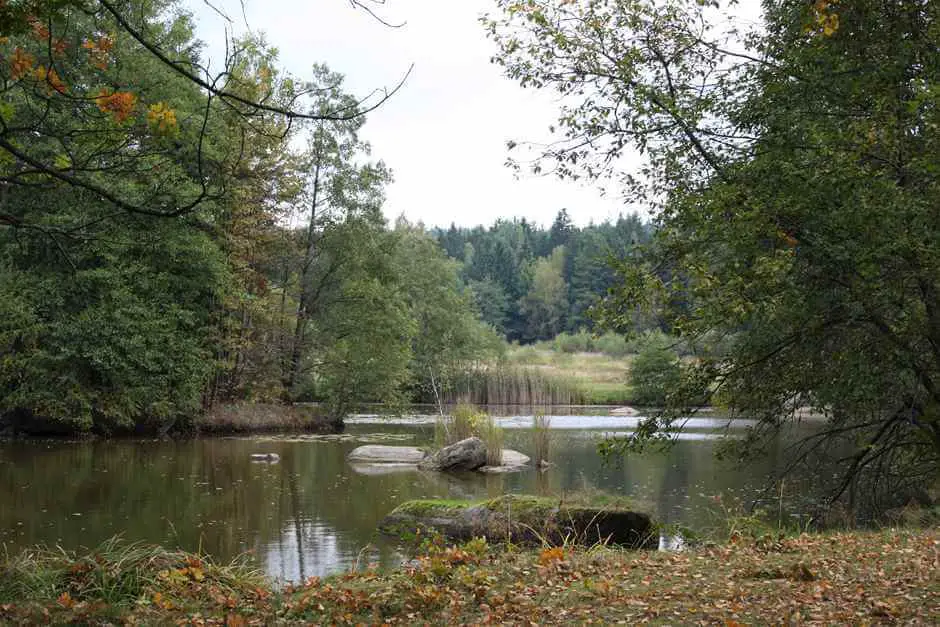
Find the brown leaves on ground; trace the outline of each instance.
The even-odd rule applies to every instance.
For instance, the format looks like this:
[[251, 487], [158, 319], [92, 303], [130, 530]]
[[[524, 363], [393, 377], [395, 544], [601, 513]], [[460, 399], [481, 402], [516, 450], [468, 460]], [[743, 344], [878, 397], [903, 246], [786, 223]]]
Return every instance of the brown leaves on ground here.
[[761, 624], [785, 622], [843, 624], [894, 622], [933, 624], [940, 620], [940, 541], [935, 531], [915, 532], [864, 532], [801, 536], [772, 543], [750, 541], [677, 553], [631, 552], [602, 549], [589, 551], [551, 549], [518, 553], [496, 552], [474, 563], [462, 562], [446, 570], [447, 557], [419, 560], [416, 565], [391, 575], [354, 576], [327, 584], [317, 581], [287, 598], [279, 613], [282, 620], [306, 620], [319, 623], [407, 623], [458, 624], [462, 623], [559, 624], [575, 622], [705, 624]]
[[475, 541], [461, 547], [438, 548], [392, 573], [369, 571], [325, 579], [313, 578], [303, 585], [276, 591], [234, 584], [219, 571], [195, 561], [160, 571], [161, 589], [150, 589], [133, 604], [110, 607], [87, 597], [79, 604], [68, 593], [51, 597], [45, 605], [33, 605], [27, 615], [15, 604], [0, 605], [0, 624], [31, 618], [63, 622], [79, 618], [87, 623], [238, 625], [267, 624], [490, 624], [645, 623], [734, 625], [780, 623], [821, 624], [938, 624], [940, 618], [940, 538], [936, 530], [803, 535], [770, 543], [750, 540], [676, 553], [562, 549], [516, 552]]

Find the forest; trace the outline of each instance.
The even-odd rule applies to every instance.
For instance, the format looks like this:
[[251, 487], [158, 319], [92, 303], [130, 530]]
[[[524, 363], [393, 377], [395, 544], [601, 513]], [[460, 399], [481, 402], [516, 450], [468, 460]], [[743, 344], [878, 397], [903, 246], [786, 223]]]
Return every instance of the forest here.
[[[186, 431], [198, 416], [224, 402], [316, 400], [337, 420], [365, 401], [400, 407], [413, 400], [437, 401], [453, 382], [498, 362], [508, 342], [525, 344], [567, 333], [666, 331], [691, 352], [681, 364], [671, 358], [656, 412], [630, 438], [607, 441], [607, 453], [620, 453], [675, 436], [691, 410], [712, 405], [757, 421], [736, 454], [757, 456], [804, 407], [826, 416], [828, 428], [803, 451], [848, 450], [838, 494], [854, 492], [859, 475], [871, 474], [888, 494], [934, 477], [940, 448], [940, 326], [937, 197], [937, 6], [932, 2], [773, 3], [764, 8], [764, 30], [724, 31], [709, 25], [712, 3], [566, 3], [502, 0], [480, 22], [495, 47], [493, 62], [522, 87], [555, 90], [563, 100], [547, 146], [507, 141], [514, 167], [565, 179], [614, 183], [633, 206], [646, 206], [651, 222], [633, 215], [576, 229], [565, 207], [547, 228], [514, 218], [472, 228], [429, 228], [400, 219], [388, 225], [381, 209], [392, 171], [360, 137], [364, 123], [396, 90], [362, 101], [344, 89], [343, 76], [319, 64], [303, 79], [280, 71], [276, 51], [259, 36], [232, 41], [223, 72], [208, 72], [192, 18], [173, 0], [26, 1], [0, 5], [0, 422], [5, 430], [39, 433]], [[626, 172], [619, 166], [628, 150], [646, 158], [639, 170]]]
[[[473, 69], [445, 48], [487, 43], [485, 65], [505, 83], [552, 101], [544, 136], [503, 137], [508, 172], [600, 190], [622, 201], [617, 219], [588, 221], [585, 207], [561, 201], [537, 224], [517, 202], [483, 225], [451, 211], [440, 225], [389, 216], [396, 172], [368, 131], [410, 84], [411, 73], [363, 95], [343, 73], [314, 58], [298, 76], [260, 30], [226, 38], [221, 65], [200, 38], [194, 6], [226, 18], [223, 3], [176, 0], [0, 0], [0, 468], [0, 622], [19, 624], [430, 624], [619, 622], [803, 624], [938, 623], [940, 608], [940, 2], [929, 0], [764, 0], [759, 4], [724, 0], [491, 0], [472, 18], [473, 36], [437, 27], [421, 61], [445, 65], [464, 102], [447, 116], [479, 134], [497, 121], [474, 110], [486, 98], [510, 111], [509, 101], [468, 90]], [[404, 6], [416, 28], [387, 17], [385, 0], [340, 2], [377, 28], [412, 33], [436, 5]], [[441, 205], [485, 178], [470, 175], [443, 193], [435, 176], [461, 169], [434, 151], [420, 167], [429, 202]], [[400, 124], [416, 135], [433, 109], [415, 106], [416, 125]], [[623, 527], [634, 531], [629, 543], [614, 544]], [[352, 48], [372, 45], [342, 32]]]
[[162, 433], [189, 428], [197, 416], [223, 402], [319, 401], [338, 420], [362, 401], [396, 405], [429, 398], [428, 391], [470, 365], [499, 358], [505, 340], [524, 343], [591, 326], [588, 310], [615, 281], [607, 257], [622, 257], [649, 237], [649, 227], [634, 216], [577, 230], [564, 210], [548, 230], [520, 221], [501, 221], [490, 228], [429, 230], [401, 219], [390, 227], [382, 213], [383, 193], [393, 173], [359, 136], [368, 108], [344, 90], [342, 76], [319, 64], [304, 81], [279, 73], [276, 53], [258, 38], [237, 41], [223, 82], [214, 93], [198, 80], [200, 47], [191, 18], [174, 2], [137, 2], [132, 23], [122, 5], [105, 3], [93, 12], [80, 3], [7, 5], [2, 16], [3, 123], [1, 137], [3, 188], [0, 222], [0, 424], [11, 430], [38, 433]]

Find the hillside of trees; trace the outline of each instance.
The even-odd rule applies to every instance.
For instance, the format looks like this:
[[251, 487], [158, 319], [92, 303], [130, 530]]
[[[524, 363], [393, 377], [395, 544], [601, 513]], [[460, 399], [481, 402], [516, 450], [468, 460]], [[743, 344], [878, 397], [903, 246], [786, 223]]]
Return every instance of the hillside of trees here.
[[449, 257], [461, 262], [460, 276], [473, 293], [474, 301], [483, 320], [509, 341], [523, 343], [551, 339], [560, 333], [595, 329], [595, 324], [590, 311], [618, 281], [614, 268], [616, 263], [638, 254], [638, 247], [650, 242], [651, 226], [635, 214], [620, 217], [617, 221], [592, 224], [582, 228], [575, 227], [567, 210], [562, 208], [548, 229], [522, 219], [498, 221], [489, 227], [435, 229], [434, 234]]

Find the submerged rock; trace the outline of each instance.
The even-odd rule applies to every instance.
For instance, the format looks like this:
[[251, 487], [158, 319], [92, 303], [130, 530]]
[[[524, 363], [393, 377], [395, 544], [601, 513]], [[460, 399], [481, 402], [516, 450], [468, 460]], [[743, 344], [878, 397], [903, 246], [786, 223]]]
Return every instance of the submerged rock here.
[[478, 469], [480, 472], [489, 473], [506, 473], [523, 471], [530, 468], [529, 464], [531, 460], [527, 455], [511, 449], [502, 449], [501, 465], [497, 466], [492, 466], [486, 465]]
[[349, 466], [356, 474], [373, 476], [394, 474], [406, 472], [417, 472], [417, 466], [413, 463], [383, 462], [379, 463], [371, 462], [361, 462], [352, 461]]
[[274, 453], [251, 453], [251, 461], [262, 462], [275, 463], [279, 462], [280, 458], [278, 454]]
[[348, 461], [375, 464], [385, 463], [390, 464], [417, 464], [427, 457], [427, 452], [420, 448], [408, 446], [374, 445], [366, 445], [355, 448], [347, 457]]
[[639, 416], [640, 412], [634, 408], [629, 406], [619, 406], [609, 411], [610, 415], [615, 416]]
[[443, 448], [419, 463], [419, 468], [423, 470], [454, 471], [466, 470], [470, 471], [478, 469], [486, 464], [487, 451], [484, 443], [479, 437], [470, 437]]
[[491, 542], [510, 542], [528, 544], [571, 544], [592, 545], [598, 543], [606, 543], [635, 548], [655, 548], [658, 542], [650, 515], [621, 506], [567, 504], [556, 499], [528, 496], [506, 495], [486, 502], [465, 502], [422, 500], [406, 502], [395, 509], [380, 522], [379, 531], [404, 538], [415, 538], [415, 534], [440, 533], [449, 540], [462, 541], [484, 536]]

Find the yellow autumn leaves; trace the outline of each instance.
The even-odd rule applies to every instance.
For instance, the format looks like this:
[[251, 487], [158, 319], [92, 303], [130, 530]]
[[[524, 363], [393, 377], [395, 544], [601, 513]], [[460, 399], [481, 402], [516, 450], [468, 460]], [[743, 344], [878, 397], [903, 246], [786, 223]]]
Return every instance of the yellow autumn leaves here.
[[[68, 87], [51, 61], [48, 66], [37, 62], [37, 57], [21, 45], [15, 45], [11, 53], [5, 54], [0, 49], [0, 64], [6, 66], [9, 78], [16, 82], [27, 80], [34, 81], [37, 88], [42, 88], [49, 95], [68, 93]], [[103, 88], [89, 98], [102, 113], [109, 114], [115, 123], [122, 124], [133, 119], [139, 103], [137, 96], [134, 92]], [[174, 135], [178, 130], [177, 113], [165, 102], [158, 102], [149, 105], [146, 110], [146, 122], [151, 134], [164, 136]], [[114, 37], [105, 34], [81, 41], [81, 48], [88, 52], [90, 63], [100, 70], [106, 70], [114, 45]], [[66, 45], [55, 39], [52, 56], [58, 57], [66, 54]], [[1, 37], [0, 47], [11, 43], [9, 37]], [[48, 30], [35, 35], [49, 38]]]
[[837, 4], [837, 0], [816, 0], [812, 7], [815, 25], [805, 27], [807, 31], [815, 31], [820, 33], [827, 37], [833, 36], [839, 30], [839, 14], [833, 10]]

